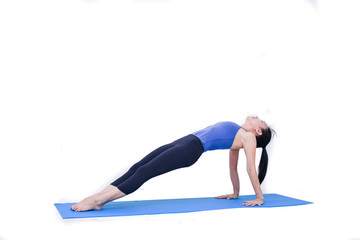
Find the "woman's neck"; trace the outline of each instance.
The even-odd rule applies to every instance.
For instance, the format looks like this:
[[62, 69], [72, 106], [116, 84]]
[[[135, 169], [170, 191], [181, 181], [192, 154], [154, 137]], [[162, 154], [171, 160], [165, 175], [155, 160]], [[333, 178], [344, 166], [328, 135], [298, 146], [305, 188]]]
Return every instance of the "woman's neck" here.
[[245, 122], [245, 123], [241, 125], [242, 128], [247, 130], [249, 132], [253, 132], [253, 130], [251, 126]]

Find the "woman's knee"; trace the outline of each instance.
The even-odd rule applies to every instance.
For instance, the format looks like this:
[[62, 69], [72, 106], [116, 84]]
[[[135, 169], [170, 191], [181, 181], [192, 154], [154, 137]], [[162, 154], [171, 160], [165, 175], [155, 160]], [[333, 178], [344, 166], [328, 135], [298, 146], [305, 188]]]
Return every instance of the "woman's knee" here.
[[140, 166], [136, 171], [134, 174], [134, 175], [136, 178], [140, 178], [146, 180], [152, 177], [152, 175], [156, 175], [154, 170], [153, 170], [148, 166]]

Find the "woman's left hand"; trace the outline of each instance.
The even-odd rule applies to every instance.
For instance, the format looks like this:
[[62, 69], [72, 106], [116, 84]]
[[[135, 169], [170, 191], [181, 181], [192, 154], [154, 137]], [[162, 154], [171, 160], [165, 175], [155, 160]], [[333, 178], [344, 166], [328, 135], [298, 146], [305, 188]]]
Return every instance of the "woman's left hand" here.
[[242, 205], [249, 206], [254, 206], [256, 205], [261, 206], [261, 203], [262, 205], [264, 201], [261, 199], [254, 199], [256, 200], [246, 201], [243, 203], [242, 204]]

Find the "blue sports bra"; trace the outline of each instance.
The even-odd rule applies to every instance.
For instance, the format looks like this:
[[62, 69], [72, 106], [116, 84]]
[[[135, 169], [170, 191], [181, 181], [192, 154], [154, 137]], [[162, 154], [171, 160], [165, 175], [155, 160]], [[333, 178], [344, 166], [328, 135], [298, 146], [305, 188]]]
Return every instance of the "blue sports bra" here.
[[[233, 122], [227, 121], [225, 122], [220, 122], [193, 133], [191, 133], [200, 139], [204, 148], [204, 152], [211, 150], [224, 149], [229, 149], [232, 145], [236, 135], [237, 131], [242, 127]], [[242, 128], [246, 131], [248, 130]]]

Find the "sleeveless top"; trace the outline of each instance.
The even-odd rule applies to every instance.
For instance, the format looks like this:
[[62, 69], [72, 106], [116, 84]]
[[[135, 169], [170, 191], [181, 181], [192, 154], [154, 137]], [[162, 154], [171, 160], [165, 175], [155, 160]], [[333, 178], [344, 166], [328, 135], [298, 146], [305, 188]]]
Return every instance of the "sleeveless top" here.
[[[210, 150], [225, 149], [229, 149], [232, 145], [236, 135], [237, 131], [242, 127], [235, 123], [228, 121], [220, 122], [193, 133], [192, 134], [199, 138], [201, 141], [205, 152]], [[248, 130], [242, 128], [246, 131]]]

